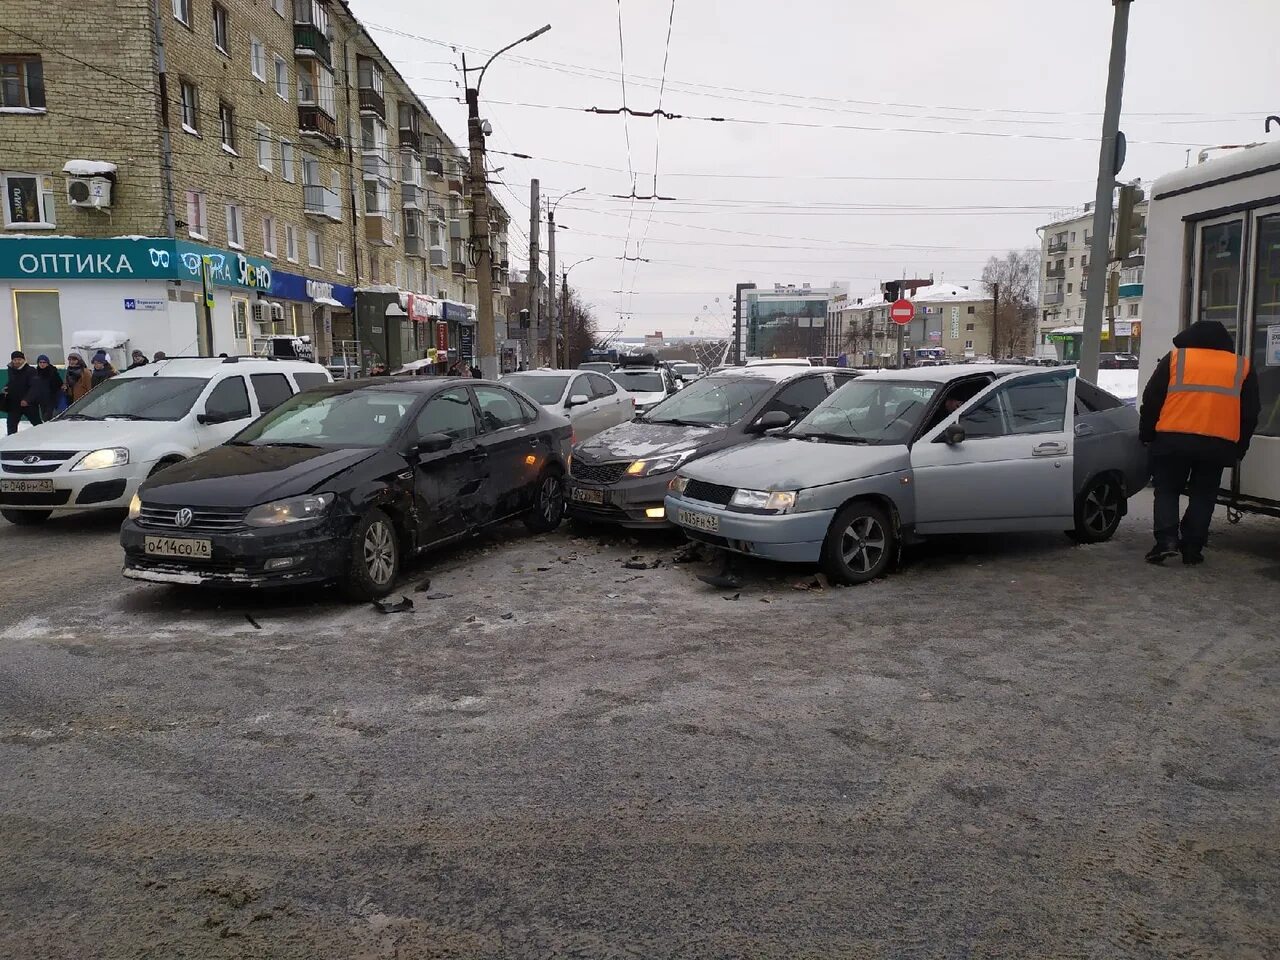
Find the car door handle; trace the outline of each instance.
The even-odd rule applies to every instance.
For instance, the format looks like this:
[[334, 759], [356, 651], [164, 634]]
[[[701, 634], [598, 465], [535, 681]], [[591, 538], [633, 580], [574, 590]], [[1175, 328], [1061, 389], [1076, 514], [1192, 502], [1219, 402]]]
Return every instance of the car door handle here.
[[1076, 436], [1089, 436], [1094, 434], [1094, 429], [1091, 425], [1084, 423], [1077, 423], [1074, 427], [1074, 432]]
[[470, 459], [474, 462], [482, 462], [488, 459], [488, 455], [486, 451], [482, 450], [475, 450], [470, 455]]
[[1067, 447], [1066, 443], [1059, 441], [1047, 441], [1041, 443], [1034, 447], [1032, 452], [1034, 457], [1049, 457], [1062, 456], [1067, 453]]

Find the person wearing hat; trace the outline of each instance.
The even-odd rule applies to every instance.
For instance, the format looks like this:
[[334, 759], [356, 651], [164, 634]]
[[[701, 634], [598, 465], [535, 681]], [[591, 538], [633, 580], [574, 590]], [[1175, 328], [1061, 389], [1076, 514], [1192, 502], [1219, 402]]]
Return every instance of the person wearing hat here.
[[134, 349], [131, 354], [131, 362], [126, 369], [131, 370], [148, 364], [149, 362], [144, 352], [138, 349]]
[[42, 353], [38, 358], [34, 373], [33, 384], [28, 398], [37, 405], [43, 420], [51, 420], [57, 412], [63, 385], [62, 379], [48, 355]]
[[18, 349], [11, 353], [11, 360], [8, 366], [8, 381], [3, 393], [7, 415], [7, 434], [11, 435], [17, 432], [20, 420], [24, 415], [32, 425], [40, 425], [42, 420], [37, 397], [33, 395], [36, 377], [35, 370], [28, 364], [24, 353]]
[[91, 373], [80, 354], [73, 352], [68, 354], [63, 390], [66, 395], [68, 404], [76, 402], [88, 393], [91, 386]]
[[104, 351], [97, 351], [92, 360], [91, 390], [115, 375], [116, 371], [110, 361], [108, 354]]

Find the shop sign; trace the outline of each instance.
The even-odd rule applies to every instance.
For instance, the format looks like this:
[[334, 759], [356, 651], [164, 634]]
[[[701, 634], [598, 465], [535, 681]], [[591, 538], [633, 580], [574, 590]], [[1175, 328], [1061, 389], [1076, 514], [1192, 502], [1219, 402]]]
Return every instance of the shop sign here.
[[474, 328], [470, 325], [464, 325], [459, 328], [459, 351], [461, 356], [469, 362], [474, 360], [473, 344], [474, 342]]
[[278, 271], [273, 273], [270, 288], [270, 293], [272, 297], [284, 300], [311, 302], [337, 302], [348, 308], [354, 306], [354, 289], [349, 286], [320, 281], [293, 274]]
[[1265, 366], [1280, 366], [1280, 325], [1269, 325], [1266, 329], [1266, 351]]
[[167, 309], [167, 300], [158, 298], [124, 298], [123, 302], [125, 311], [135, 311], [148, 312], [163, 311]]
[[439, 351], [447, 351], [448, 347], [448, 327], [446, 322], [438, 322], [436, 325], [436, 346]]
[[444, 320], [457, 323], [465, 323], [470, 322], [470, 312], [466, 305], [454, 303], [449, 301], [444, 301], [442, 305], [442, 315]]
[[410, 293], [407, 297], [407, 312], [412, 321], [416, 323], [427, 323], [439, 316], [438, 305], [432, 298]]

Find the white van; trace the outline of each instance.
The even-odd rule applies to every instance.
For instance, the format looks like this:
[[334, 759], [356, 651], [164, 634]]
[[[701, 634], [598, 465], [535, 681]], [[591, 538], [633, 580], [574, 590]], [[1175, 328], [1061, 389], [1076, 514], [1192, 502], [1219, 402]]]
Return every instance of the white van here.
[[52, 421], [0, 439], [0, 516], [17, 525], [34, 525], [44, 522], [52, 513], [127, 507], [139, 484], [155, 472], [226, 441], [257, 417], [296, 393], [333, 380], [324, 366], [310, 362], [233, 357], [229, 358], [177, 358], [159, 361], [118, 375], [102, 383]]

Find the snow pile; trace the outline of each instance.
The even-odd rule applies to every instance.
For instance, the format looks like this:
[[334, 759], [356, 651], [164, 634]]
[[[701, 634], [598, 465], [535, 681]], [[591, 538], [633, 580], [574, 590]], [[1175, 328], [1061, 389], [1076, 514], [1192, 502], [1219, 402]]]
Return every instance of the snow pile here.
[[72, 338], [73, 347], [78, 350], [108, 350], [125, 346], [129, 341], [129, 334], [112, 330], [84, 330], [74, 332]]
[[116, 164], [105, 161], [100, 161], [73, 159], [64, 164], [63, 173], [71, 176], [86, 177], [113, 175], [117, 172]]

